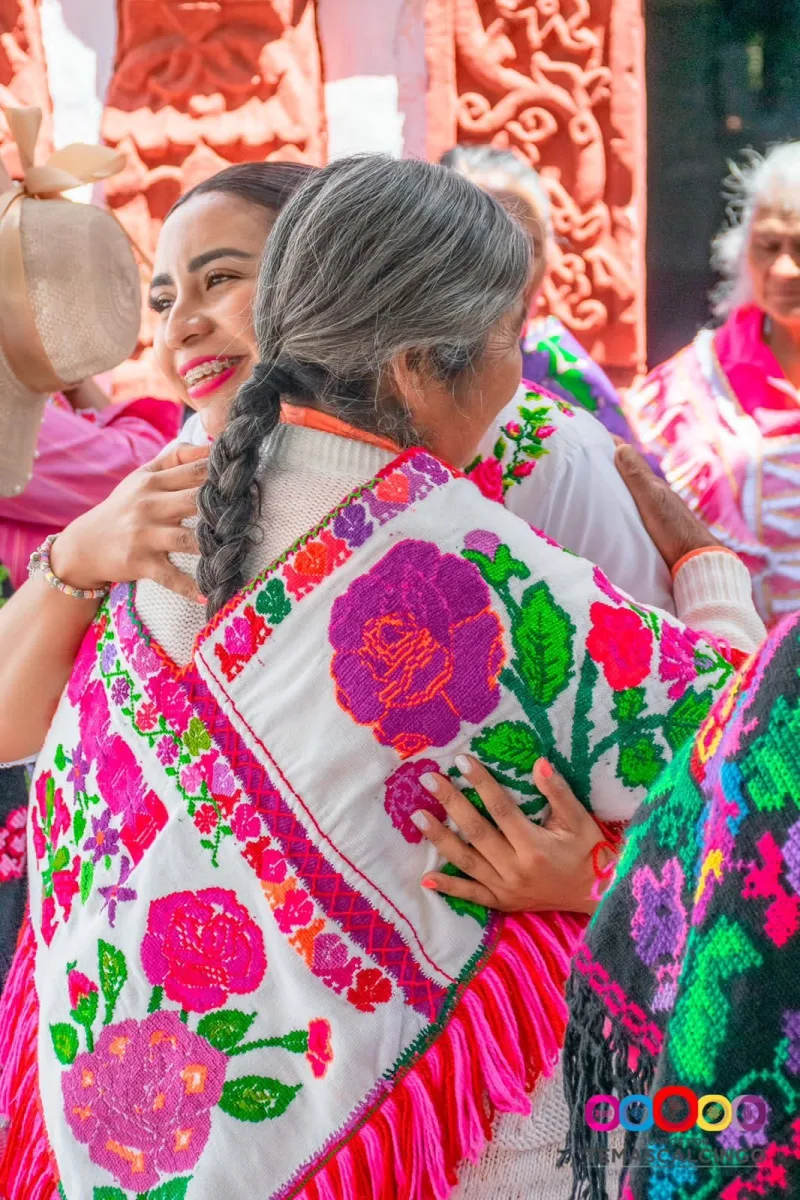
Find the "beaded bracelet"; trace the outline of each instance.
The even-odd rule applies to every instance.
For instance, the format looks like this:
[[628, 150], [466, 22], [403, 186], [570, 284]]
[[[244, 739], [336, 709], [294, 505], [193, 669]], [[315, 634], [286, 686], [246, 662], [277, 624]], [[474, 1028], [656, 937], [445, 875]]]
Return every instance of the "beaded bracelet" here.
[[51, 550], [58, 534], [51, 534], [44, 541], [33, 553], [29, 561], [28, 576], [41, 575], [50, 586], [63, 593], [78, 599], [102, 600], [109, 595], [110, 587], [105, 587], [94, 589], [82, 589], [74, 588], [57, 577], [52, 570], [50, 559]]

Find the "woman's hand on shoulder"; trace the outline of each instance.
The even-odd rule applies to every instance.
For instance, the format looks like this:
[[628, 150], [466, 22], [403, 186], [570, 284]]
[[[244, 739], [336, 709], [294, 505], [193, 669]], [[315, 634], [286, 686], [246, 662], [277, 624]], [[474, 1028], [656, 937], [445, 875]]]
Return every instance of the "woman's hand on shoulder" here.
[[647, 532], [671, 571], [681, 559], [691, 551], [719, 547], [720, 543], [710, 532], [706, 526], [664, 480], [658, 478], [650, 468], [645, 460], [632, 446], [618, 442], [615, 458], [616, 466], [635, 502]]
[[169, 553], [199, 554], [195, 532], [181, 524], [185, 519], [196, 515], [198, 492], [207, 475], [209, 448], [178, 444], [166, 448], [157, 458], [134, 471], [121, 482], [104, 501], [71, 523], [57, 538], [51, 551], [51, 566], [57, 577], [74, 587], [89, 589], [101, 587], [113, 582], [125, 582], [148, 578], [192, 600], [203, 603], [193, 578], [173, 565], [168, 558]]
[[413, 816], [416, 825], [447, 861], [460, 870], [467, 878], [429, 871], [420, 881], [423, 887], [506, 912], [558, 910], [592, 914], [599, 903], [598, 876], [605, 878], [617, 856], [599, 826], [575, 796], [564, 779], [542, 758], [534, 765], [534, 781], [552, 808], [544, 824], [535, 825], [523, 814], [511, 796], [476, 759], [466, 756], [457, 758], [456, 765], [468, 784], [476, 790], [493, 821], [487, 820], [458, 788], [440, 774], [420, 778], [461, 834], [461, 838], [429, 812], [421, 810]]

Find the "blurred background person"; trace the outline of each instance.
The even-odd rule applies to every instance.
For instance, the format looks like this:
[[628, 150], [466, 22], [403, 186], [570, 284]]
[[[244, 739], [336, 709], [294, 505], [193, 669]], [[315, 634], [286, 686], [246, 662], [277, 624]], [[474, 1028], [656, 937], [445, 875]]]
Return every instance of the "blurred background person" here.
[[738, 553], [751, 569], [757, 606], [768, 625], [800, 606], [800, 302], [800, 141], [774, 147], [763, 160], [754, 155], [732, 175], [729, 223], [714, 243], [713, 261], [724, 279], [715, 294], [715, 314], [724, 320], [718, 329], [703, 328], [689, 345], [655, 370], [626, 397], [626, 411], [637, 438], [658, 458], [668, 482], [709, 525], [720, 541]]

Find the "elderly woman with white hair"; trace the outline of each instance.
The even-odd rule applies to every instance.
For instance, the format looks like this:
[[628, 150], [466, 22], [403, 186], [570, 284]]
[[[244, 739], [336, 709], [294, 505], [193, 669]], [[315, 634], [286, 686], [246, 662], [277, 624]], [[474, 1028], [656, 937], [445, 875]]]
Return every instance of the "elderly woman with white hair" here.
[[626, 410], [637, 437], [658, 457], [668, 482], [711, 527], [720, 541], [740, 555], [751, 569], [757, 606], [768, 625], [800, 607], [800, 241], [800, 141], [774, 147], [764, 159], [753, 155], [731, 175], [729, 223], [714, 243], [714, 262], [724, 279], [714, 296], [716, 315], [724, 319], [719, 328], [701, 330], [690, 345], [657, 369], [627, 398]]

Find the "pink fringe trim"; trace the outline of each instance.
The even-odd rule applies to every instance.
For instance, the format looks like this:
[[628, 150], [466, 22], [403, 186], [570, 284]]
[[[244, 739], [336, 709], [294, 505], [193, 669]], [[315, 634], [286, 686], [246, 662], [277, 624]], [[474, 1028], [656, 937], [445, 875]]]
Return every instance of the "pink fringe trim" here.
[[57, 1181], [41, 1110], [39, 1094], [37, 1053], [38, 1033], [38, 1002], [34, 984], [35, 940], [30, 919], [26, 913], [13, 961], [0, 1002], [0, 1115], [10, 1120], [0, 1162], [0, 1195], [6, 1200], [54, 1200], [57, 1195]]
[[[520, 915], [506, 919], [498, 944], [483, 969], [465, 988], [440, 1035], [408, 1068], [400, 1070], [386, 1099], [353, 1131], [348, 1131], [288, 1194], [298, 1200], [446, 1200], [457, 1183], [457, 1170], [464, 1160], [476, 1161], [491, 1138], [496, 1114], [530, 1112], [529, 1095], [539, 1078], [552, 1073], [564, 1038], [567, 1010], [564, 995], [571, 957], [585, 922], [563, 914]], [[27, 916], [0, 1006], [0, 1112], [10, 1116], [7, 1139], [0, 1161], [0, 1196], [5, 1200], [57, 1200], [57, 1178], [41, 1111], [37, 1068], [38, 1004], [34, 985], [35, 939]]]
[[389, 1096], [353, 1133], [347, 1132], [320, 1165], [311, 1167], [305, 1179], [286, 1195], [299, 1200], [446, 1200], [457, 1183], [457, 1169], [464, 1160], [476, 1162], [492, 1135], [492, 1124], [497, 1113], [529, 1113], [529, 1095], [539, 1078], [552, 1073], [563, 1041], [568, 1013], [564, 996], [571, 957], [585, 922], [562, 914], [538, 915], [521, 914], [507, 919], [498, 945], [484, 968], [466, 988], [438, 1039], [404, 1072], [399, 1073]]

